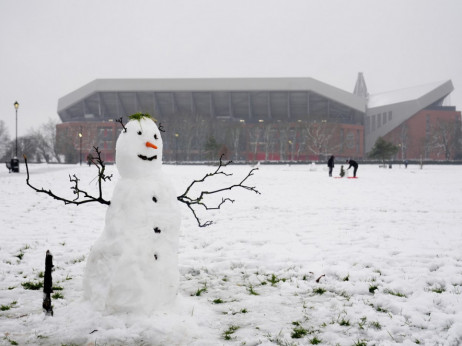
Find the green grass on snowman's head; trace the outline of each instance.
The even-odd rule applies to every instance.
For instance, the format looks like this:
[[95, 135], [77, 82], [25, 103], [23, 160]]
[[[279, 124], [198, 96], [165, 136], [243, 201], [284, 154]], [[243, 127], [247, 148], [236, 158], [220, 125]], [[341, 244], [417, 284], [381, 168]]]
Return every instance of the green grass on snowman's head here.
[[156, 122], [157, 120], [150, 115], [150, 114], [138, 112], [138, 113], [133, 114], [128, 117], [130, 121], [131, 120], [136, 120], [140, 121], [142, 119], [150, 119]]

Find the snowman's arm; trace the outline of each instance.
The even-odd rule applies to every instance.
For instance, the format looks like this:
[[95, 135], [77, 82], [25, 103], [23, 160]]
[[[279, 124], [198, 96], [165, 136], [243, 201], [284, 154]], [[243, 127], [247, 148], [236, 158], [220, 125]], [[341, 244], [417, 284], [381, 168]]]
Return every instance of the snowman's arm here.
[[[55, 194], [50, 190], [46, 190], [42, 188], [38, 188], [32, 185], [29, 181], [30, 177], [27, 160], [27, 158], [24, 154], [27, 176], [26, 181], [27, 185], [37, 192], [46, 194], [52, 197], [57, 200], [64, 202], [66, 204], [73, 204], [78, 205], [93, 202], [98, 202], [103, 204], [110, 205], [110, 201], [106, 200], [102, 197], [102, 189], [101, 182], [103, 181], [110, 180], [112, 176], [107, 176], [104, 174], [105, 168], [104, 162], [101, 159], [100, 152], [96, 146], [94, 148], [98, 156], [96, 158], [92, 158], [91, 161], [97, 166], [98, 170], [98, 174], [99, 196], [95, 197], [91, 195], [85, 191], [80, 189], [78, 185], [79, 180], [76, 175], [69, 176], [70, 181], [75, 185], [70, 188], [76, 196], [75, 200], [70, 200], [59, 196]], [[79, 199], [81, 195], [83, 195], [83, 199]]]
[[202, 207], [206, 210], [220, 209], [223, 204], [228, 201], [232, 203], [235, 201], [229, 198], [222, 198], [222, 201], [218, 205], [214, 206], [210, 206], [205, 203], [203, 199], [207, 195], [217, 194], [223, 192], [227, 190], [231, 190], [235, 188], [243, 188], [250, 191], [260, 194], [256, 187], [245, 185], [246, 180], [253, 175], [255, 170], [258, 170], [258, 168], [254, 168], [250, 170], [246, 177], [236, 184], [229, 186], [210, 191], [202, 191], [197, 198], [191, 198], [188, 194], [191, 188], [197, 183], [202, 183], [209, 177], [222, 174], [228, 176], [232, 175], [219, 170], [232, 162], [233, 161], [229, 161], [223, 165], [222, 158], [223, 154], [220, 158], [219, 166], [215, 172], [207, 174], [201, 179], [195, 180], [190, 184], [186, 190], [182, 195], [177, 197], [180, 202], [185, 203], [192, 212], [198, 223], [199, 227], [205, 227], [210, 225], [214, 222], [208, 221], [202, 223], [196, 213], [194, 206], [198, 205]]

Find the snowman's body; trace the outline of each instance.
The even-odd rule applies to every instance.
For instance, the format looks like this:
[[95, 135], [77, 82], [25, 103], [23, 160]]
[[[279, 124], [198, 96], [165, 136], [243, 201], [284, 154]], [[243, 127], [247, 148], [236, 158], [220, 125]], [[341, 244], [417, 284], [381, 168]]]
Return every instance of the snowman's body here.
[[173, 302], [177, 294], [179, 277], [178, 270], [178, 245], [180, 218], [175, 191], [162, 170], [162, 142], [159, 131], [153, 121], [147, 117], [139, 120], [131, 120], [119, 137], [116, 148], [116, 164], [121, 177], [116, 185], [106, 216], [104, 231], [91, 250], [85, 271], [84, 284], [85, 296], [98, 309], [110, 312], [138, 312], [149, 313], [162, 306]]

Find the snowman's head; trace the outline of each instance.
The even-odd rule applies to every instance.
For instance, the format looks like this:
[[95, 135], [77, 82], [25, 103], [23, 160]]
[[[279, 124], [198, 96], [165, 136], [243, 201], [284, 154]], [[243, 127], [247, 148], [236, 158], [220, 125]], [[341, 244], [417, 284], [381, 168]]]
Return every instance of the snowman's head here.
[[138, 113], [129, 117], [130, 121], [126, 125], [124, 129], [120, 134], [116, 144], [116, 164], [119, 172], [122, 177], [137, 177], [149, 175], [152, 171], [160, 168], [162, 163], [162, 152], [163, 144], [160, 132], [153, 119], [150, 115]]

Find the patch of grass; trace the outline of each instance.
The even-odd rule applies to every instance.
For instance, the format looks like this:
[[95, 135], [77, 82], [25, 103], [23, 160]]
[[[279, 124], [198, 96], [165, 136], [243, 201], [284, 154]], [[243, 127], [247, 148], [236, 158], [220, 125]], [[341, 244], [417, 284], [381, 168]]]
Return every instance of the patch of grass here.
[[318, 339], [315, 335], [315, 337], [309, 340], [310, 344], [315, 345], [319, 344], [323, 341], [320, 339]]
[[381, 277], [382, 274], [380, 270], [378, 269], [374, 269], [373, 272], [379, 274]]
[[381, 330], [382, 328], [381, 324], [377, 321], [374, 321], [370, 323], [370, 325], [373, 329], [374, 328], [378, 330]]
[[4, 339], [5, 340], [9, 342], [11, 346], [12, 345], [19, 345], [17, 342], [11, 339], [7, 336], [5, 336]]
[[346, 275], [348, 276], [346, 276], [341, 280], [345, 281], [349, 281], [349, 274]]
[[367, 317], [363, 316], [365, 317], [361, 317], [360, 320], [360, 322], [358, 322], [359, 329], [362, 329], [360, 330], [364, 329], [364, 327], [367, 321]]
[[337, 294], [340, 294], [338, 295], [344, 298], [348, 301], [352, 298], [351, 297], [346, 291], [343, 291]]
[[272, 284], [270, 285], [275, 286], [280, 280], [275, 274], [271, 274], [271, 278], [267, 280]]
[[446, 291], [443, 287], [438, 287], [440, 288], [435, 288], [431, 289], [432, 292], [440, 294]]
[[221, 299], [219, 298], [212, 301], [214, 302], [212, 303], [217, 304], [221, 304], [225, 302]]
[[85, 260], [85, 256], [83, 255], [70, 261], [71, 264], [74, 264], [82, 262]]
[[318, 288], [313, 289], [313, 293], [316, 294], [317, 294], [321, 295], [325, 293], [326, 291], [325, 289], [321, 287], [316, 287]]
[[223, 312], [224, 315], [230, 315], [228, 314], [235, 315], [241, 313], [243, 314], [248, 312], [249, 311], [245, 308], [241, 309], [240, 311], [236, 312], [230, 312], [232, 311], [227, 312]]
[[222, 335], [224, 340], [230, 340], [232, 339], [232, 335], [241, 327], [235, 325], [231, 325]]
[[248, 288], [249, 293], [252, 295], [257, 295], [255, 296], [259, 295], [259, 293], [255, 291], [252, 285], [251, 284]]
[[417, 339], [413, 342], [416, 344], [421, 344], [421, 343], [419, 339]]
[[370, 285], [369, 288], [369, 292], [373, 294], [375, 293], [375, 292], [378, 288], [378, 286], [376, 285]]
[[11, 286], [7, 288], [9, 289], [7, 290], [12, 290], [16, 288], [16, 286]]
[[16, 256], [19, 260], [23, 260], [22, 259], [24, 255], [24, 252], [20, 251], [20, 253], [19, 254], [14, 256], [15, 258]]
[[367, 346], [367, 341], [365, 340], [358, 340], [352, 345], [355, 346]]
[[347, 319], [343, 318], [342, 319], [339, 323], [340, 326], [350, 326], [350, 320], [345, 320]]
[[70, 277], [68, 273], [65, 279], [66, 281], [71, 280], [72, 280], [72, 279], [71, 275]]
[[408, 297], [404, 294], [400, 292], [396, 291], [388, 290], [383, 291], [388, 294], [393, 295], [398, 297], [402, 297], [406, 298]]
[[388, 313], [388, 310], [381, 307], [382, 306], [378, 306], [374, 309], [376, 309], [376, 311], [386, 313]]
[[207, 292], [207, 287], [205, 283], [204, 286], [201, 288], [197, 289], [197, 291], [192, 295], [195, 296], [201, 296], [203, 292], [204, 293]]
[[25, 282], [21, 283], [21, 284], [24, 289], [33, 290], [39, 290], [43, 287], [43, 283], [41, 282], [36, 282], [28, 281], [30, 282]]
[[292, 338], [297, 339], [302, 338], [308, 334], [308, 330], [304, 328], [297, 322], [298, 324], [294, 327], [292, 332], [291, 335]]
[[57, 292], [53, 294], [52, 297], [54, 299], [62, 299], [65, 297], [59, 292]]
[[[278, 278], [275, 274], [271, 274], [271, 276], [268, 280], [268, 282], [270, 282], [273, 287], [277, 285], [276, 284], [280, 282], [280, 281], [285, 282], [286, 282], [286, 279], [284, 278]], [[306, 280], [306, 276], [305, 275], [303, 280]]]
[[17, 303], [17, 301], [14, 301], [12, 302], [8, 305], [0, 305], [0, 311], [5, 311], [9, 310], [14, 307]]
[[53, 291], [59, 291], [63, 290], [63, 287], [61, 286], [54, 286], [52, 287]]

